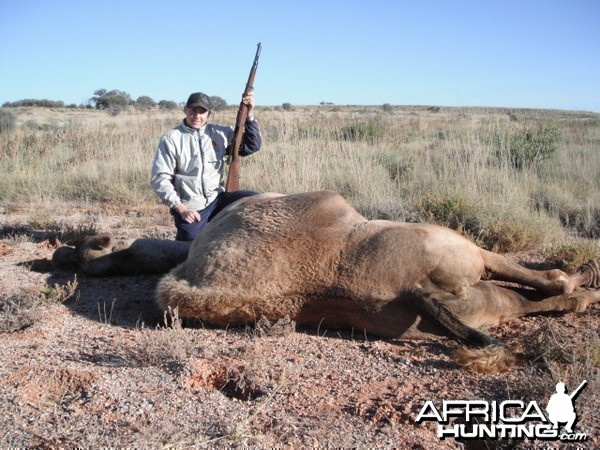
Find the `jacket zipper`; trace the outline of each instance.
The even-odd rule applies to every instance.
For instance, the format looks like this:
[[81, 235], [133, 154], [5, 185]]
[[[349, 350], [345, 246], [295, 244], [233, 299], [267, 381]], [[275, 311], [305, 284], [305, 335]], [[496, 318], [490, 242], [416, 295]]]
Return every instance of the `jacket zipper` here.
[[[207, 202], [205, 183], [205, 175], [204, 173], [205, 169], [204, 156], [204, 152], [202, 146], [202, 137], [199, 130], [196, 133], [196, 135], [199, 151], [201, 167], [200, 180], [200, 186], [202, 195], [206, 203]], [[206, 207], [207, 205], [203, 206]]]

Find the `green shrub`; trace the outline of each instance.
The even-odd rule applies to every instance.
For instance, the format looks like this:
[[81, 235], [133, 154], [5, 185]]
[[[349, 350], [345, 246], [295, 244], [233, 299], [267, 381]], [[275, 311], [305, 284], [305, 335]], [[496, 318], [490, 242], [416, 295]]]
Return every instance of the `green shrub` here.
[[457, 195], [451, 196], [445, 196], [438, 194], [431, 194], [422, 198], [417, 204], [417, 208], [424, 216], [427, 222], [446, 226], [458, 231], [476, 235], [479, 234], [481, 227], [476, 208], [463, 198]]
[[342, 127], [340, 131], [340, 138], [347, 141], [365, 141], [372, 143], [383, 138], [386, 133], [386, 128], [384, 124], [377, 121], [349, 124]]
[[116, 116], [126, 109], [134, 103], [129, 94], [123, 91], [115, 90], [108, 91], [105, 89], [100, 89], [94, 92], [94, 96], [90, 99], [95, 105], [96, 109], [104, 110], [108, 112], [109, 115]]
[[215, 111], [220, 111], [225, 110], [229, 107], [228, 106], [227, 102], [221, 97], [217, 96], [211, 96], [209, 97], [211, 108], [211, 109]]
[[567, 242], [554, 244], [544, 249], [544, 256], [555, 265], [565, 271], [572, 273], [583, 264], [592, 259], [596, 259], [600, 258], [600, 248], [591, 241], [578, 240]]
[[303, 139], [325, 139], [329, 138], [331, 134], [329, 130], [324, 126], [313, 123], [308, 123], [305, 125], [299, 125], [297, 129], [298, 134], [298, 138]]
[[528, 129], [523, 130], [512, 133], [504, 134], [497, 132], [494, 138], [497, 151], [497, 156], [501, 159], [509, 158], [508, 160], [513, 167], [519, 170], [535, 166], [545, 160], [552, 158], [558, 150], [558, 145], [561, 139], [561, 132], [555, 124], [551, 123], [540, 124], [536, 130]]
[[546, 239], [549, 232], [540, 219], [536, 220], [534, 216], [524, 216], [519, 218], [515, 217], [507, 217], [503, 219], [497, 219], [483, 227], [477, 238], [477, 244], [486, 249], [496, 252], [511, 252], [531, 249], [543, 244]]
[[405, 156], [401, 155], [399, 151], [391, 150], [378, 153], [376, 156], [376, 163], [383, 166], [388, 173], [392, 181], [397, 182], [409, 175], [413, 169], [413, 164], [409, 161], [407, 161]]

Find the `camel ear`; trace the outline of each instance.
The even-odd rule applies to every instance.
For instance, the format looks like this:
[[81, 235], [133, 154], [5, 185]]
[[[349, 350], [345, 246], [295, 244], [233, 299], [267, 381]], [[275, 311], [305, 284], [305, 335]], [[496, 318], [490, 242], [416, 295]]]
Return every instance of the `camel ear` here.
[[91, 249], [97, 250], [101, 250], [109, 247], [111, 242], [111, 235], [108, 233], [103, 233], [94, 236], [90, 236], [88, 239], [89, 247]]
[[101, 248], [108, 248], [110, 245], [111, 241], [111, 237], [109, 234], [105, 234], [101, 236], [100, 239], [99, 246], [100, 244]]

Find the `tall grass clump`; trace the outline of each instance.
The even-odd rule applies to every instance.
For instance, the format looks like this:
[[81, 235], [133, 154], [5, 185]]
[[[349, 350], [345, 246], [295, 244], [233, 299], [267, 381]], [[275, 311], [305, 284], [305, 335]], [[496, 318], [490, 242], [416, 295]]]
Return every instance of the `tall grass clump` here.
[[340, 131], [340, 135], [341, 139], [349, 141], [366, 141], [371, 144], [376, 142], [382, 140], [386, 132], [386, 126], [380, 121], [367, 121], [363, 122], [351, 123], [341, 126]]
[[571, 238], [561, 241], [555, 241], [544, 249], [544, 256], [556, 266], [571, 274], [585, 263], [592, 259], [596, 260], [600, 258], [600, 242], [589, 240]]
[[11, 112], [3, 108], [0, 108], [0, 133], [7, 133], [14, 129], [16, 123], [16, 119], [15, 115]]
[[443, 225], [456, 230], [465, 232], [466, 234], [479, 235], [482, 227], [476, 207], [467, 200], [459, 196], [446, 196], [431, 194], [426, 194], [419, 202], [418, 207], [422, 212], [426, 221], [432, 223]]
[[561, 132], [556, 124], [544, 122], [533, 126], [529, 126], [522, 129], [513, 131], [509, 128], [505, 128], [498, 131], [494, 138], [494, 143], [496, 150], [497, 157], [501, 160], [506, 159], [515, 169], [519, 170], [538, 165], [544, 161], [550, 159], [556, 154], [561, 138]]

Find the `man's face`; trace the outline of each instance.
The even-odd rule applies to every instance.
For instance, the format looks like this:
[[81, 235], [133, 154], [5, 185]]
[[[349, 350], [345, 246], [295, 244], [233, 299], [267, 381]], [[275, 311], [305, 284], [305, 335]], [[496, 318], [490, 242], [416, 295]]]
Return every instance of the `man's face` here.
[[200, 128], [206, 124], [210, 115], [210, 111], [202, 107], [199, 106], [191, 108], [185, 107], [184, 111], [186, 115], [186, 121], [188, 125], [192, 128]]

